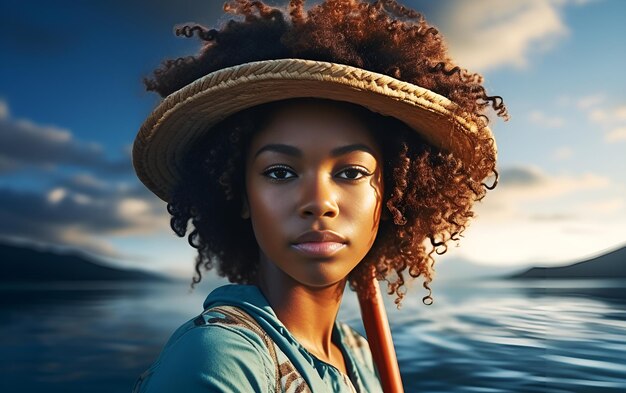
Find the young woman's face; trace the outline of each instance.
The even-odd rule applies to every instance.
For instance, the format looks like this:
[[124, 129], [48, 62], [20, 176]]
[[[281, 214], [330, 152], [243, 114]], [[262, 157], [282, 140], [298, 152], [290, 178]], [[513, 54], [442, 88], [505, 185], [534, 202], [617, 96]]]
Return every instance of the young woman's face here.
[[260, 248], [261, 274], [268, 271], [311, 287], [322, 287], [341, 282], [369, 251], [375, 239], [379, 224], [383, 191], [382, 186], [382, 160], [380, 150], [366, 126], [349, 110], [323, 102], [299, 102], [281, 108], [266, 127], [253, 137], [246, 158], [246, 184], [247, 204], [255, 236]]

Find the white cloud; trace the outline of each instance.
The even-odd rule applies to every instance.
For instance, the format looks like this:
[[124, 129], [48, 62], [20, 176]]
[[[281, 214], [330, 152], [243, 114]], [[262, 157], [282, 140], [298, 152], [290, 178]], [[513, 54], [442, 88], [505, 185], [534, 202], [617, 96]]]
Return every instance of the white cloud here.
[[604, 141], [610, 143], [626, 141], [626, 105], [618, 105], [613, 107], [603, 108], [591, 108], [588, 113], [589, 120], [593, 123], [598, 123], [604, 131]]
[[53, 204], [57, 204], [58, 203], [63, 199], [64, 199], [68, 192], [64, 189], [59, 187], [52, 190], [47, 193], [46, 197], [48, 202]]
[[626, 127], [619, 127], [621, 128], [616, 128], [607, 133], [605, 137], [605, 141], [608, 142], [617, 142], [626, 141]]
[[[604, 141], [608, 143], [620, 142], [626, 140], [626, 108], [621, 97], [617, 99], [610, 97], [603, 93], [595, 93], [576, 101], [567, 96], [562, 96], [557, 99], [557, 103], [567, 107], [583, 111], [586, 115], [593, 127], [604, 133]], [[530, 118], [538, 121], [541, 117], [533, 112], [534, 118]]]
[[93, 203], [93, 199], [88, 196], [80, 193], [74, 193], [72, 196], [73, 201], [77, 204], [80, 205], [89, 205]]
[[506, 202], [506, 206], [523, 205], [530, 201], [543, 201], [576, 192], [577, 193], [587, 190], [601, 189], [607, 187], [611, 182], [608, 177], [589, 173], [583, 173], [575, 176], [569, 175], [549, 175], [545, 173], [540, 169], [536, 167], [517, 167], [502, 170], [500, 176], [500, 185], [487, 197], [499, 201]]
[[551, 175], [536, 168], [519, 167], [502, 170], [502, 183], [476, 206], [477, 217], [470, 225], [458, 247], [450, 247], [447, 256], [464, 258], [478, 264], [506, 267], [537, 265], [561, 265], [579, 261], [608, 250], [623, 246], [626, 240], [626, 212], [623, 186], [605, 177], [594, 174], [572, 175]]
[[87, 187], [99, 190], [102, 190], [109, 185], [105, 182], [87, 173], [82, 173], [73, 176], [71, 181], [75, 184], [83, 187]]
[[59, 234], [59, 240], [63, 242], [79, 249], [86, 250], [91, 253], [101, 256], [116, 258], [123, 257], [115, 247], [101, 237], [97, 237], [85, 232], [82, 228], [70, 227], [64, 227], [62, 231]]
[[[440, 23], [448, 42], [452, 56], [461, 64], [469, 69], [483, 70], [504, 66], [525, 67], [533, 50], [547, 51], [551, 49], [559, 40], [568, 35], [569, 31], [563, 20], [563, 7], [572, 3], [571, 1], [546, 0], [518, 0], [512, 1], [490, 0], [478, 2], [457, 0], [451, 3], [445, 18]], [[580, 5], [581, 1], [573, 3]]]
[[621, 120], [626, 120], [626, 105], [623, 105], [616, 108], [615, 107], [614, 115], [616, 119]]
[[55, 185], [43, 191], [21, 191], [8, 187], [0, 188], [0, 238], [11, 239], [77, 248], [96, 254], [119, 258], [123, 256], [109, 243], [112, 239], [129, 236], [151, 236], [171, 232], [169, 225], [169, 217], [163, 202], [143, 191], [143, 187], [136, 181], [132, 187], [125, 184], [96, 179], [87, 173], [57, 181]]
[[585, 108], [587, 111], [589, 119], [594, 122], [607, 123], [613, 124], [618, 123], [623, 123], [626, 119], [626, 105], [619, 105], [619, 106], [599, 108], [595, 107]]
[[[0, 173], [8, 174], [27, 168], [39, 176], [45, 170], [51, 184], [48, 188], [20, 189], [11, 184], [5, 185], [0, 190], [0, 238], [77, 248], [96, 254], [117, 257], [122, 256], [109, 241], [120, 236], [134, 236], [170, 233], [168, 214], [163, 203], [150, 194], [135, 178], [116, 181], [107, 180], [107, 175], [132, 175], [132, 168], [128, 154], [118, 162], [107, 159], [103, 147], [94, 141], [79, 141], [69, 130], [54, 126], [42, 125], [29, 120], [12, 118], [7, 103], [0, 98]], [[66, 169], [71, 169], [70, 173], [79, 172], [68, 177]]]
[[29, 120], [22, 119], [14, 121], [23, 134], [24, 133], [30, 134], [33, 138], [42, 138], [49, 143], [66, 143], [72, 141], [72, 135], [70, 131], [52, 126], [44, 126], [38, 125]]
[[554, 128], [562, 128], [565, 124], [565, 119], [561, 117], [555, 116], [549, 116], [539, 111], [534, 111], [529, 114], [529, 119], [532, 123], [543, 127]]
[[596, 107], [601, 104], [606, 100], [606, 96], [600, 92], [596, 94], [590, 95], [580, 99], [578, 101], [576, 104], [577, 108], [585, 110]]
[[556, 222], [549, 221], [513, 220], [495, 223], [479, 217], [470, 227], [458, 248], [453, 247], [449, 249], [450, 254], [454, 254], [480, 264], [504, 266], [549, 265], [562, 265], [582, 260], [606, 250], [613, 249], [624, 245], [624, 232], [626, 228], [626, 221], [601, 222], [592, 220], [562, 221]]
[[626, 210], [620, 184], [605, 176], [592, 173], [571, 175], [561, 174], [549, 174], [535, 167], [504, 168], [501, 172], [501, 182], [495, 190], [489, 192], [484, 200], [476, 205], [477, 217], [466, 232], [459, 248], [450, 248], [453, 253], [477, 263], [511, 266], [544, 263], [553, 264], [568, 263], [598, 252], [624, 243], [626, 230]]
[[149, 204], [145, 201], [140, 199], [134, 198], [125, 198], [118, 203], [117, 209], [118, 213], [122, 216], [128, 215], [143, 214], [150, 210]]
[[606, 110], [600, 109], [594, 109], [590, 111], [589, 110], [588, 115], [590, 120], [594, 122], [604, 123], [605, 122], [610, 118], [608, 113]]

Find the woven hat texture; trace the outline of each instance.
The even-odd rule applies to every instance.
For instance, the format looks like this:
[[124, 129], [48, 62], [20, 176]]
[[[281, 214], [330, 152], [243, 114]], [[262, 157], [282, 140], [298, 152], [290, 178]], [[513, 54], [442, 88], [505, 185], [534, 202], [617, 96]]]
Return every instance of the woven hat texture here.
[[[477, 124], [452, 101], [427, 89], [385, 75], [346, 65], [326, 62], [298, 59], [280, 59], [252, 62], [222, 69], [204, 76], [166, 97], [155, 109], [143, 124], [135, 140], [133, 148], [133, 164], [140, 180], [153, 192], [165, 201], [170, 201], [171, 194], [181, 176], [183, 158], [193, 144], [216, 124], [234, 113], [264, 103], [292, 98], [311, 97], [351, 102], [365, 107], [380, 114], [397, 118], [424, 137], [429, 143], [453, 154], [469, 164], [481, 159], [472, 142], [479, 132]], [[491, 137], [491, 131], [487, 128], [480, 130], [481, 134]], [[495, 156], [495, 141], [493, 147]]]

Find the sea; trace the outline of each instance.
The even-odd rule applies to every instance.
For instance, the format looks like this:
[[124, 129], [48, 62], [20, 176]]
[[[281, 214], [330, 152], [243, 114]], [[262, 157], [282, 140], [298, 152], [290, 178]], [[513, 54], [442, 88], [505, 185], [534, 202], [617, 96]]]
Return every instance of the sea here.
[[[390, 298], [386, 306], [403, 381], [405, 392], [458, 392], [462, 393], [537, 392], [626, 392], [626, 280], [540, 280], [472, 279], [435, 282], [433, 286], [434, 303], [426, 307], [420, 299], [426, 294], [419, 284], [410, 289], [399, 310]], [[64, 392], [130, 392], [137, 376], [153, 362], [171, 333], [181, 324], [201, 312], [204, 299], [213, 286], [222, 285], [218, 281], [190, 290], [187, 282], [159, 283], [81, 282], [70, 283], [1, 285], [0, 293], [0, 392]], [[346, 290], [339, 318], [363, 333], [355, 293]]]

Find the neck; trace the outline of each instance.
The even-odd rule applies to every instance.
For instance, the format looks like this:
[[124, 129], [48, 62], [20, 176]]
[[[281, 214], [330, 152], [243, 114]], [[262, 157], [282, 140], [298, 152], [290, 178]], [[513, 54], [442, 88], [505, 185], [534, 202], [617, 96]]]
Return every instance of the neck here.
[[332, 339], [332, 333], [346, 283], [345, 279], [337, 283], [322, 287], [311, 287], [298, 282], [271, 263], [267, 264], [262, 263], [257, 284], [279, 319], [296, 339], [310, 352], [322, 359], [330, 359], [333, 346]]

